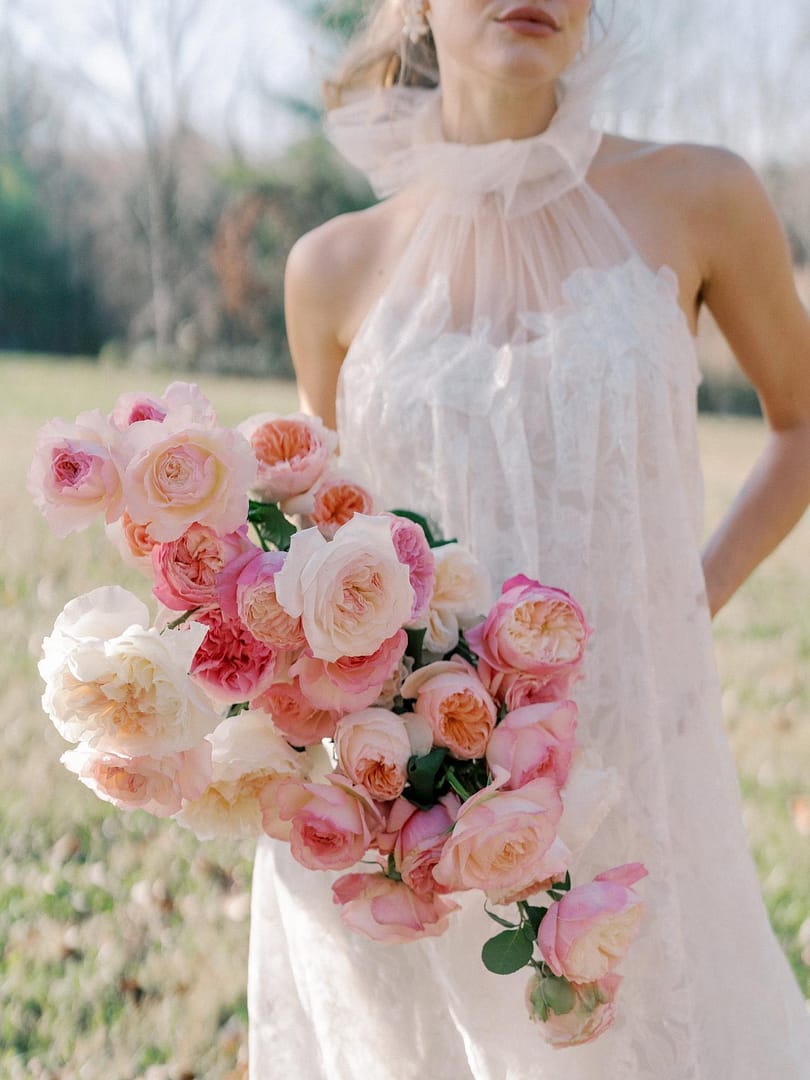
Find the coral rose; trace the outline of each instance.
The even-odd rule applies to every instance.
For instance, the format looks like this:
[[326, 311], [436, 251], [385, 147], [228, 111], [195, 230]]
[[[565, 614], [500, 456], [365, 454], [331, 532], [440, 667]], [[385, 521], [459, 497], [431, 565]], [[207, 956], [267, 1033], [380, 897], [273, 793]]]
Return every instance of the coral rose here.
[[85, 528], [101, 513], [109, 524], [120, 516], [124, 507], [121, 475], [119, 469], [118, 435], [98, 410], [80, 414], [73, 425], [59, 419], [50, 420], [38, 433], [27, 485], [34, 502], [56, 535], [62, 537]]
[[301, 531], [293, 535], [287, 560], [275, 579], [276, 594], [283, 608], [293, 617], [301, 617], [306, 638], [314, 657], [328, 661], [354, 656], [369, 657], [407, 622], [414, 601], [408, 569], [398, 560], [386, 519], [358, 514], [338, 530], [330, 543], [314, 528]]
[[339, 774], [331, 773], [324, 783], [315, 784], [296, 781], [285, 781], [274, 790], [274, 807], [266, 797], [264, 803], [270, 811], [268, 818], [291, 822], [290, 841], [292, 856], [309, 869], [337, 870], [350, 868], [363, 857], [383, 823], [381, 814], [367, 790]]
[[239, 424], [239, 431], [248, 439], [259, 466], [253, 490], [262, 501], [278, 503], [308, 492], [321, 479], [337, 446], [337, 434], [324, 426], [320, 418], [297, 413], [286, 416], [262, 412]]
[[539, 1024], [544, 1039], [554, 1048], [579, 1046], [594, 1040], [608, 1030], [615, 1020], [616, 1012], [615, 1000], [621, 981], [621, 975], [609, 974], [594, 982], [578, 985], [565, 984], [558, 978], [544, 976], [534, 973], [526, 988], [526, 1003], [530, 1018]]
[[416, 698], [414, 712], [424, 717], [431, 724], [435, 745], [447, 748], [456, 758], [471, 759], [483, 757], [496, 722], [497, 712], [494, 702], [480, 682], [473, 667], [462, 658], [455, 657], [451, 660], [435, 662], [417, 670], [402, 685], [403, 698]]
[[125, 510], [121, 517], [105, 526], [105, 531], [108, 539], [118, 551], [123, 561], [151, 577], [152, 573], [152, 562], [151, 553], [157, 542], [150, 534], [147, 526], [134, 523]]
[[576, 733], [577, 707], [571, 700], [566, 702], [529, 705], [507, 714], [493, 732], [486, 750], [487, 761], [491, 770], [499, 767], [509, 772], [509, 780], [503, 787], [511, 789], [519, 788], [533, 779], [543, 776], [551, 777], [559, 789], [567, 782], [573, 754], [577, 746]]
[[469, 630], [466, 636], [471, 648], [493, 670], [506, 673], [517, 672], [545, 679], [549, 676], [570, 674], [579, 666], [591, 631], [579, 606], [567, 592], [545, 586], [522, 575], [517, 575], [504, 583], [501, 595], [483, 623]]
[[602, 978], [620, 962], [638, 933], [643, 911], [643, 902], [631, 886], [647, 874], [646, 868], [638, 862], [617, 867], [599, 875], [590, 883], [576, 887], [550, 906], [540, 925], [538, 942], [543, 958], [554, 973], [576, 983], [586, 983]]
[[292, 680], [275, 682], [251, 701], [252, 707], [267, 712], [272, 718], [276, 726], [294, 746], [304, 747], [316, 745], [326, 738], [333, 738], [341, 713], [335, 710], [316, 708], [302, 692], [298, 678]]
[[341, 770], [356, 783], [362, 785], [375, 800], [390, 801], [401, 795], [407, 783], [407, 767], [412, 751], [407, 729], [399, 716], [387, 710], [378, 708], [367, 708], [343, 718], [337, 724], [335, 735], [335, 748]]
[[338, 528], [345, 524], [357, 513], [368, 515], [374, 515], [374, 500], [372, 495], [360, 484], [337, 472], [330, 472], [320, 481], [313, 494], [312, 508], [310, 516], [313, 523], [327, 539], [332, 539]]
[[217, 576], [228, 563], [240, 556], [258, 550], [247, 538], [247, 526], [222, 537], [210, 527], [194, 524], [178, 540], [153, 545], [151, 556], [155, 581], [153, 591], [158, 600], [171, 610], [182, 611], [195, 607], [211, 606], [217, 604]]
[[332, 662], [322, 660], [305, 653], [290, 667], [290, 674], [299, 677], [301, 689], [310, 702], [318, 708], [336, 710], [343, 712], [365, 709], [376, 701], [388, 680], [399, 666], [407, 645], [407, 634], [402, 630], [383, 642], [374, 654], [368, 657], [344, 657]]
[[439, 862], [432, 872], [436, 881], [450, 890], [480, 889], [500, 902], [504, 896], [514, 896], [535, 888], [537, 882], [545, 880], [555, 872], [559, 862], [559, 851], [553, 847], [562, 810], [560, 795], [553, 781], [547, 778], [534, 780], [518, 791], [500, 791], [497, 786], [504, 781], [502, 776], [462, 805]]
[[275, 649], [255, 639], [239, 619], [228, 619], [217, 607], [198, 613], [196, 620], [206, 626], [208, 632], [196, 652], [191, 668], [191, 674], [215, 701], [229, 704], [242, 703], [257, 697], [272, 683], [275, 674], [276, 654]]
[[448, 928], [448, 917], [460, 906], [442, 896], [417, 894], [404, 883], [395, 881], [380, 873], [354, 873], [339, 878], [332, 886], [334, 902], [341, 905], [341, 919], [346, 926], [376, 942], [388, 944], [405, 943], [426, 937], [440, 936]]

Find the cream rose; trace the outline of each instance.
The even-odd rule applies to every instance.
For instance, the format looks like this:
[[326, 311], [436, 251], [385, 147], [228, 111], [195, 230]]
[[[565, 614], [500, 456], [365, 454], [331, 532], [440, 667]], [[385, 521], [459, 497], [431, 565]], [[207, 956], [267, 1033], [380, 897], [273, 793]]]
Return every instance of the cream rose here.
[[342, 771], [356, 783], [363, 785], [373, 798], [382, 801], [391, 801], [401, 794], [407, 782], [407, 765], [412, 753], [407, 729], [398, 715], [381, 708], [367, 708], [338, 720], [335, 737], [335, 748]]

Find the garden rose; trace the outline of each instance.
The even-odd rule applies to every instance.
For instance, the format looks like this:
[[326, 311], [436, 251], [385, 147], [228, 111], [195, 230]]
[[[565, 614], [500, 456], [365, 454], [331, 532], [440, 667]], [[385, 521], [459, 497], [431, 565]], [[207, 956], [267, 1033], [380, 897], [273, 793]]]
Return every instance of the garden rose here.
[[126, 508], [133, 521], [148, 525], [150, 534], [161, 543], [176, 540], [193, 524], [206, 526], [223, 536], [244, 525], [248, 508], [248, 491], [255, 478], [256, 464], [249, 445], [241, 434], [230, 429], [183, 423], [183, 417], [170, 415], [162, 422], [147, 420], [129, 426], [125, 437], [129, 460], [124, 477]]
[[255, 415], [239, 425], [238, 430], [248, 439], [258, 464], [254, 490], [262, 501], [277, 503], [307, 492], [321, 479], [337, 446], [337, 434], [326, 428], [320, 418], [297, 413], [282, 417], [269, 412]]
[[333, 738], [341, 712], [335, 710], [315, 708], [302, 692], [298, 678], [292, 680], [275, 682], [252, 701], [252, 707], [267, 712], [272, 718], [276, 726], [293, 745], [302, 747], [316, 745], [326, 738]]
[[341, 719], [336, 726], [335, 747], [341, 771], [356, 783], [362, 785], [375, 800], [390, 801], [401, 795], [407, 781], [407, 765], [412, 753], [407, 730], [399, 716], [384, 709], [366, 708]]
[[118, 551], [123, 561], [151, 577], [152, 573], [152, 562], [151, 553], [157, 543], [148, 530], [147, 526], [134, 523], [125, 510], [117, 520], [106, 525], [105, 530], [107, 537]]
[[554, 973], [576, 983], [587, 983], [601, 978], [613, 969], [622, 959], [638, 933], [643, 912], [643, 902], [631, 886], [647, 874], [646, 867], [632, 862], [597, 875], [593, 882], [576, 887], [550, 906], [540, 925], [538, 942], [543, 958]]
[[[526, 1002], [530, 1018], [540, 1025], [543, 1037], [552, 1047], [562, 1048], [582, 1045], [594, 1040], [608, 1030], [615, 1020], [616, 1012], [615, 1000], [622, 978], [613, 972], [594, 982], [578, 985], [560, 986], [560, 980], [533, 973], [526, 990]], [[561, 999], [559, 1007], [567, 1010], [561, 1013], [552, 1007]]]
[[389, 520], [395, 550], [400, 561], [408, 567], [411, 585], [414, 591], [414, 599], [409, 621], [409, 625], [420, 624], [426, 617], [434, 593], [435, 573], [435, 556], [429, 545], [423, 529], [420, 525], [410, 519], [393, 514], [383, 514]]
[[283, 778], [308, 776], [315, 760], [311, 753], [301, 753], [294, 751], [265, 714], [253, 710], [224, 719], [209, 738], [212, 750], [213, 772], [209, 783], [196, 799], [186, 804], [177, 818], [180, 824], [192, 830], [201, 841], [215, 837], [244, 838], [259, 836], [262, 826], [262, 811], [258, 797], [271, 781]]
[[195, 618], [209, 630], [196, 652], [191, 668], [192, 676], [214, 700], [228, 704], [250, 701], [269, 687], [275, 676], [276, 654], [274, 649], [254, 638], [240, 620], [227, 618], [220, 609], [212, 608], [198, 614]]
[[197, 385], [183, 382], [172, 382], [160, 398], [142, 392], [124, 393], [118, 399], [110, 416], [111, 424], [120, 431], [124, 431], [133, 424], [147, 420], [162, 423], [171, 412], [183, 411], [183, 416], [188, 422], [199, 423], [209, 427], [216, 426], [216, 415], [210, 402]]
[[350, 868], [363, 857], [384, 822], [368, 791], [337, 773], [332, 773], [320, 784], [286, 781], [273, 791], [274, 800], [264, 799], [271, 825], [275, 816], [291, 823], [290, 841], [292, 856], [309, 869], [337, 870]]
[[469, 759], [483, 757], [497, 718], [497, 711], [493, 701], [478, 679], [474, 667], [461, 658], [455, 656], [452, 660], [435, 662], [417, 670], [403, 683], [402, 694], [405, 699], [416, 698], [413, 711], [425, 717], [433, 731], [435, 745], [448, 748], [455, 757]]
[[357, 513], [368, 515], [374, 515], [374, 500], [372, 495], [360, 484], [338, 472], [334, 471], [327, 474], [318, 484], [313, 493], [311, 516], [312, 522], [327, 539], [333, 538], [338, 528], [345, 524]]
[[287, 561], [275, 578], [276, 594], [283, 608], [293, 617], [301, 616], [305, 635], [313, 656], [328, 661], [354, 656], [371, 656], [407, 622], [414, 601], [407, 568], [398, 560], [387, 520], [358, 514], [338, 530], [332, 542], [327, 542], [316, 529], [306, 529], [293, 535]]
[[291, 675], [299, 677], [302, 692], [313, 705], [319, 708], [337, 710], [343, 712], [365, 709], [376, 701], [387, 681], [398, 667], [407, 646], [407, 634], [402, 629], [381, 644], [374, 654], [368, 657], [344, 657], [332, 662], [322, 660], [303, 653], [290, 668]]
[[301, 648], [306, 644], [300, 617], [291, 617], [281, 606], [276, 595], [275, 578], [285, 563], [286, 553], [275, 551], [254, 550], [228, 564], [218, 576], [217, 587], [220, 604], [228, 617], [239, 617], [257, 640], [285, 651]]
[[466, 637], [473, 651], [495, 671], [516, 672], [542, 677], [569, 672], [580, 664], [590, 632], [582, 610], [569, 594], [559, 589], [547, 587], [522, 575], [517, 575], [504, 583], [501, 595], [484, 622], [468, 631]]
[[85, 528], [101, 513], [109, 524], [121, 515], [124, 506], [122, 484], [118, 463], [117, 435], [100, 412], [96, 410], [81, 413], [73, 425], [57, 418], [42, 426], [37, 436], [33, 458], [29, 469], [27, 486], [35, 504], [45, 517], [49, 526], [57, 536], [62, 537]]
[[617, 769], [611, 766], [605, 769], [600, 755], [592, 746], [578, 748], [573, 756], [571, 768], [562, 794], [563, 812], [558, 828], [558, 835], [572, 850], [579, 851], [589, 843], [606, 817], [621, 800], [623, 792], [623, 785]]
[[459, 630], [474, 622], [489, 608], [492, 598], [491, 583], [487, 570], [466, 548], [454, 542], [434, 549], [435, 571], [433, 594], [426, 614], [427, 628], [425, 647], [430, 653], [443, 655], [455, 647], [459, 639]]
[[569, 666], [562, 670], [542, 675], [527, 674], [513, 671], [504, 672], [494, 669], [484, 659], [480, 659], [477, 668], [479, 678], [499, 705], [506, 705], [508, 710], [513, 711], [528, 705], [562, 701], [568, 698], [574, 684], [582, 678], [581, 666], [577, 664]]
[[246, 526], [222, 537], [210, 527], [194, 524], [180, 537], [173, 541], [155, 544], [152, 550], [152, 566], [155, 580], [153, 591], [158, 600], [171, 610], [184, 611], [194, 607], [211, 606], [217, 604], [217, 576], [226, 565], [241, 555], [258, 551], [248, 539]]
[[503, 787], [511, 789], [519, 788], [533, 779], [548, 775], [560, 789], [567, 781], [573, 754], [577, 746], [576, 734], [577, 706], [571, 701], [555, 703], [529, 705], [507, 714], [493, 732], [486, 750], [487, 761], [492, 771], [498, 766], [509, 773], [509, 779]]
[[204, 739], [197, 746], [189, 750], [159, 758], [149, 756], [125, 757], [109, 753], [99, 753], [83, 746], [65, 752], [59, 760], [102, 800], [107, 801], [126, 811], [141, 809], [157, 817], [168, 818], [179, 812], [184, 799], [198, 799], [211, 780], [211, 744]]
[[51, 636], [45, 639], [39, 671], [46, 684], [42, 706], [64, 738], [72, 742], [82, 741], [96, 750], [127, 756], [163, 756], [192, 748], [217, 725], [218, 717], [205, 696], [188, 677], [188, 670], [206, 631], [198, 622], [188, 623], [181, 629], [161, 633], [150, 627], [147, 608], [130, 593], [118, 587], [103, 587], [70, 601], [57, 619]]
[[448, 794], [428, 810], [420, 810], [402, 797], [393, 804], [388, 817], [386, 832], [395, 836], [393, 851], [396, 868], [405, 883], [420, 896], [429, 896], [435, 892], [447, 891], [433, 877], [433, 869], [438, 863], [461, 805], [461, 800], [454, 794]]
[[498, 787], [505, 777], [500, 776], [489, 786], [467, 800], [461, 807], [453, 829], [433, 874], [437, 882], [450, 890], [481, 889], [498, 902], [507, 902], [502, 898], [534, 890], [537, 882], [546, 880], [559, 870], [562, 851], [554, 844], [562, 807], [559, 793], [553, 781], [547, 778], [534, 780], [518, 791], [499, 791]]
[[334, 902], [341, 906], [341, 920], [349, 927], [374, 941], [387, 944], [404, 943], [430, 936], [439, 936], [447, 930], [449, 915], [460, 906], [443, 896], [418, 894], [404, 883], [392, 880], [381, 873], [354, 873], [339, 878], [332, 886]]

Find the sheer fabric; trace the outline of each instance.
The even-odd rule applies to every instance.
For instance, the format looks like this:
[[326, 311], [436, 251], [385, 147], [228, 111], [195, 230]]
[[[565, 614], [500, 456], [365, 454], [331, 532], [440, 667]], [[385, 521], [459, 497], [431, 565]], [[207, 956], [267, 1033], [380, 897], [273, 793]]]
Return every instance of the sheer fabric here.
[[704, 496], [696, 430], [697, 360], [672, 269], [648, 267], [608, 205], [587, 185], [586, 174], [601, 137], [589, 125], [592, 81], [568, 85], [548, 131], [531, 139], [469, 147], [443, 142], [438, 91], [398, 90], [333, 113], [331, 136], [386, 196], [403, 187], [417, 191], [423, 209], [385, 294], [369, 313], [343, 364], [337, 399], [344, 464], [378, 493], [384, 504], [419, 508], [483, 559], [497, 583], [518, 571], [573, 592], [593, 625], [584, 681], [576, 687], [582, 735], [624, 779], [624, 793], [572, 870], [576, 881], [628, 860], [645, 861], [647, 914], [642, 933], [625, 962], [617, 1023], [603, 1038], [580, 1048], [553, 1052], [525, 1016], [524, 977], [489, 975], [480, 961], [480, 945], [494, 931], [478, 897], [467, 894], [446, 936], [395, 948], [376, 945], [343, 929], [329, 892], [334, 875], [308, 872], [271, 840], [260, 842], [254, 880], [250, 983], [251, 1076], [341, 1080], [463, 1080], [806, 1080], [810, 1075], [810, 1022], [800, 990], [771, 929], [743, 828], [738, 780], [724, 730], [700, 556]]

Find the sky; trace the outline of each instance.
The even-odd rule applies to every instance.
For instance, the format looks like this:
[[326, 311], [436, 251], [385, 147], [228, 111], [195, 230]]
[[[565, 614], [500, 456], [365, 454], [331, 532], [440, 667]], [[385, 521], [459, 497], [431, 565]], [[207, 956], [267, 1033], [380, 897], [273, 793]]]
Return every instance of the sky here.
[[[791, 0], [713, 0], [699, 4], [692, 0], [617, 0], [622, 11], [637, 5], [646, 24], [636, 77], [625, 82], [610, 125], [624, 134], [725, 144], [760, 164], [773, 158], [810, 160], [810, 6]], [[278, 146], [295, 133], [296, 125], [269, 101], [272, 91], [292, 92], [316, 101], [319, 79], [329, 66], [324, 43], [297, 12], [294, 0], [205, 0], [205, 15], [192, 38], [188, 64], [195, 73], [190, 109], [194, 124], [220, 139], [226, 130], [258, 154]], [[25, 51], [43, 58], [56, 69], [86, 128], [101, 138], [111, 126], [120, 135], [131, 115], [130, 86], [120, 55], [105, 32], [104, 14], [112, 0], [0, 0], [0, 16], [13, 18]], [[188, 0], [128, 0], [136, 33], [144, 33], [143, 18], [151, 11], [180, 10]]]

